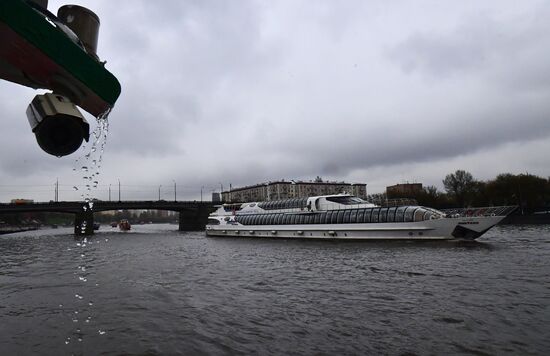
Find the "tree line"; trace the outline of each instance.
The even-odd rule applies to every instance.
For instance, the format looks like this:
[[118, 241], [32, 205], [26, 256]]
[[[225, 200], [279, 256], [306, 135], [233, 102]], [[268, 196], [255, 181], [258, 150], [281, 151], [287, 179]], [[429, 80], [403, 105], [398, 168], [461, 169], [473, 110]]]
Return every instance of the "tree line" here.
[[421, 205], [437, 208], [472, 207], [511, 205], [518, 205], [522, 213], [532, 213], [537, 211], [550, 209], [550, 178], [544, 178], [530, 174], [517, 174], [505, 173], [497, 175], [496, 178], [485, 181], [476, 179], [468, 171], [458, 170], [447, 175], [442, 181], [446, 192], [441, 192], [434, 186], [423, 187], [423, 189], [407, 196], [387, 196], [386, 199], [405, 198], [415, 199]]

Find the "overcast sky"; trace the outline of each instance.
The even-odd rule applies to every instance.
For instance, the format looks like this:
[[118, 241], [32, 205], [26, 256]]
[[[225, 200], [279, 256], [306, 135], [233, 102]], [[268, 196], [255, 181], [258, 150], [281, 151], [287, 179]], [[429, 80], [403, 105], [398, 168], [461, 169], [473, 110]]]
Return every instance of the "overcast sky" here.
[[[369, 193], [383, 192], [386, 186], [407, 181], [439, 186], [445, 175], [458, 169], [469, 170], [476, 179], [490, 179], [503, 172], [550, 175], [550, 1], [350, 1], [311, 0], [307, 1], [204, 1], [75, 0], [70, 2], [88, 7], [101, 18], [98, 54], [122, 85], [121, 95], [109, 119], [110, 127], [96, 198], [108, 199], [109, 183], [116, 197], [120, 178], [123, 199], [157, 199], [160, 184], [162, 199], [173, 199], [175, 180], [179, 199], [200, 199], [201, 186], [206, 200], [212, 190], [281, 179], [312, 179], [319, 175], [326, 179], [367, 183]], [[53, 199], [53, 184], [59, 177], [61, 201], [79, 198], [71, 187], [83, 183], [73, 169], [81, 151], [64, 158], [51, 157], [39, 149], [25, 116], [26, 106], [38, 92], [6, 81], [0, 82], [3, 127], [0, 142], [0, 201], [16, 198]], [[50, 0], [48, 9], [55, 13], [64, 1]]]

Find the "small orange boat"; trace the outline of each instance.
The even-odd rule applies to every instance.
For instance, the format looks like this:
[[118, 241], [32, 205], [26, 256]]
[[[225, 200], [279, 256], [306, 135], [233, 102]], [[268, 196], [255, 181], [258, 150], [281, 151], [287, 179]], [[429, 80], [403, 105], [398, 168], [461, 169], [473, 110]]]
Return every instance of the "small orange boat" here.
[[131, 229], [131, 226], [128, 220], [124, 219], [119, 222], [118, 226], [121, 231], [127, 231]]

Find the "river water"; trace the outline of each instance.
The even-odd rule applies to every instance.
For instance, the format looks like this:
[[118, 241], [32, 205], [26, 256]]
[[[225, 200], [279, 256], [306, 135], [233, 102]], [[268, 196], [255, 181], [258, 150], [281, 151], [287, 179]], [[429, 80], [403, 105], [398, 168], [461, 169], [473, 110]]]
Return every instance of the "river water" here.
[[133, 226], [132, 232], [120, 232], [105, 226], [87, 242], [77, 245], [69, 229], [55, 229], [0, 236], [0, 347], [4, 355], [27, 354], [108, 354], [258, 354], [291, 355], [402, 354], [548, 355], [550, 351], [550, 226], [503, 226], [492, 229], [476, 243], [432, 242], [427, 243], [296, 241], [270, 239], [206, 238], [202, 232], [178, 232], [175, 224]]

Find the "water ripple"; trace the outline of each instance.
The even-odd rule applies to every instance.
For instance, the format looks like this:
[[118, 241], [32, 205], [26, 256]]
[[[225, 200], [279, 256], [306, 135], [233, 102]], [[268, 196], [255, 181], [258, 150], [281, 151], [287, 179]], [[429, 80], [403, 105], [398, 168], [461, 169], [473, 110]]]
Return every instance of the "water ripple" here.
[[[0, 340], [6, 354], [37, 353], [66, 354], [359, 354], [545, 354], [550, 348], [550, 288], [548, 284], [550, 252], [548, 227], [496, 227], [479, 243], [468, 244], [442, 243], [348, 243], [262, 239], [205, 238], [202, 233], [177, 233], [174, 226], [136, 226], [133, 234], [99, 231], [81, 252], [68, 231], [39, 231], [0, 236], [0, 317], [2, 321]], [[77, 280], [79, 276], [87, 279], [86, 284]]]

